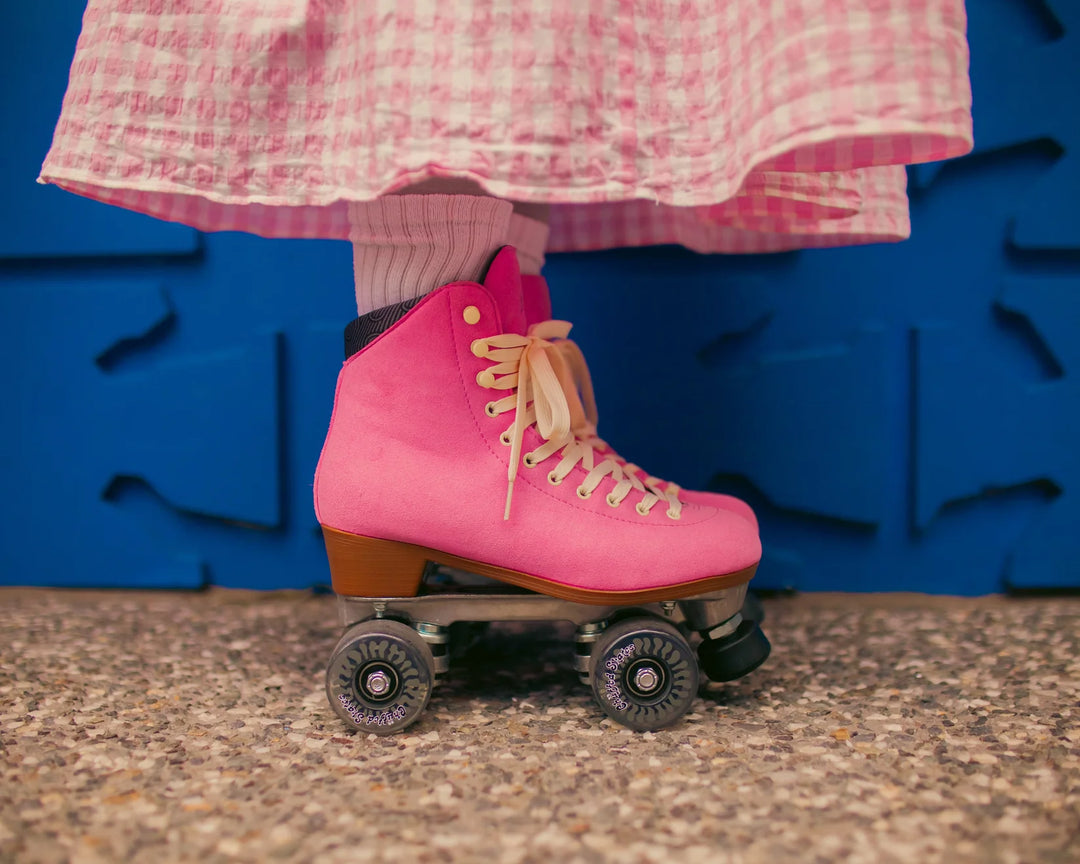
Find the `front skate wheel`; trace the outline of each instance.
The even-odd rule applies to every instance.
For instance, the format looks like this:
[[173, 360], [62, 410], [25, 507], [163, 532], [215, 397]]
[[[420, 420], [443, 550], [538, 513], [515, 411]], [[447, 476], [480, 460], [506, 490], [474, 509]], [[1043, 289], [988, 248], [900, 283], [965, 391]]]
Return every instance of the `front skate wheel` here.
[[428, 703], [434, 678], [434, 660], [430, 648], [414, 629], [400, 622], [387, 619], [372, 619], [355, 624], [344, 635], [333, 652], [327, 671], [326, 688], [330, 704], [339, 716], [354, 729], [384, 735], [396, 733], [416, 720]]
[[697, 693], [699, 679], [697, 663], [688, 642], [673, 625], [658, 619], [637, 617], [622, 620], [608, 627], [597, 640], [590, 659], [590, 677], [594, 695], [601, 708], [619, 723], [638, 731], [656, 730], [674, 723], [688, 711]]

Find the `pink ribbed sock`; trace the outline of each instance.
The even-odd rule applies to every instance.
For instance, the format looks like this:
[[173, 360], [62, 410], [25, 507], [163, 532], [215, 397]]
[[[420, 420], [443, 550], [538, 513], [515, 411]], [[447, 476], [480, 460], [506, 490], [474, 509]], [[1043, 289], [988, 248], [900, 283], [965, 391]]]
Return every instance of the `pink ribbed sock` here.
[[363, 315], [376, 309], [416, 297], [455, 280], [475, 280], [481, 276], [496, 251], [508, 242], [512, 211], [511, 202], [479, 195], [455, 194], [404, 194], [385, 196], [372, 202], [354, 202], [349, 206], [350, 236], [354, 250], [354, 267], [358, 314]]
[[549, 233], [548, 225], [544, 222], [515, 212], [511, 215], [506, 243], [515, 247], [521, 271], [525, 275], [539, 275], [544, 263], [544, 255]]

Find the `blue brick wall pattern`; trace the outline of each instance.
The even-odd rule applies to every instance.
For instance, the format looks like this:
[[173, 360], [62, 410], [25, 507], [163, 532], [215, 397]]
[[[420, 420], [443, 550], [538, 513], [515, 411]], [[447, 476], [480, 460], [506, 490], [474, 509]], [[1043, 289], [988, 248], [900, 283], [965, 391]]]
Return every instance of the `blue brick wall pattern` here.
[[[1080, 345], [1080, 105], [1080, 7], [1068, 0], [978, 0], [969, 4], [977, 150], [965, 159], [910, 170], [914, 238], [905, 244], [748, 257], [702, 256], [671, 248], [551, 256], [547, 270], [557, 316], [573, 321], [599, 393], [602, 436], [637, 463], [685, 485], [743, 494], [760, 512], [766, 550], [757, 585], [806, 590], [908, 590], [978, 595], [1012, 588], [1080, 588], [1080, 460], [1078, 456]], [[75, 0], [43, 0], [0, 8], [6, 49], [0, 56], [0, 181], [0, 358], [6, 381], [0, 447], [5, 455], [0, 511], [0, 582], [8, 584], [192, 588], [210, 584], [265, 589], [326, 584], [328, 573], [311, 504], [311, 478], [330, 411], [344, 325], [353, 315], [349, 246], [334, 242], [270, 241], [240, 234], [201, 234], [34, 184], [62, 97], [83, 6]]]

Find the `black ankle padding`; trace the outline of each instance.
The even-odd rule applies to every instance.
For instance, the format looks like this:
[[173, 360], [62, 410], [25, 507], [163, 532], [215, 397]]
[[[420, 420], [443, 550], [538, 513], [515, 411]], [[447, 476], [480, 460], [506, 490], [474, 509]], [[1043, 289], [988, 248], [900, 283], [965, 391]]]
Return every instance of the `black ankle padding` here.
[[399, 320], [423, 298], [421, 296], [380, 308], [355, 319], [346, 326], [344, 334], [345, 359], [349, 358], [364, 348]]

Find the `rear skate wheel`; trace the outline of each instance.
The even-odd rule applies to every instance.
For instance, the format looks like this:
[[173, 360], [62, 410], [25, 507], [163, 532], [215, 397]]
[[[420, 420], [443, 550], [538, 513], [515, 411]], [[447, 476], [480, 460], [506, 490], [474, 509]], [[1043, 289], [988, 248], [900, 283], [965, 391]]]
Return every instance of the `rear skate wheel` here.
[[771, 651], [771, 646], [756, 620], [743, 620], [733, 634], [717, 639], [704, 639], [698, 649], [699, 658], [702, 670], [713, 682], [725, 682], [735, 680], [748, 674], [760, 666], [768, 657]]
[[597, 640], [590, 659], [590, 675], [594, 696], [602, 709], [619, 723], [637, 731], [650, 731], [673, 724], [688, 711], [698, 691], [698, 668], [689, 645], [681, 633], [670, 623], [657, 619], [638, 617], [623, 620], [608, 627]]
[[434, 678], [434, 659], [430, 648], [414, 629], [400, 622], [387, 619], [371, 619], [352, 626], [340, 640], [331, 657], [327, 672], [326, 686], [328, 699], [338, 715], [354, 729], [381, 735], [393, 734], [405, 728], [417, 719], [428, 703]]

